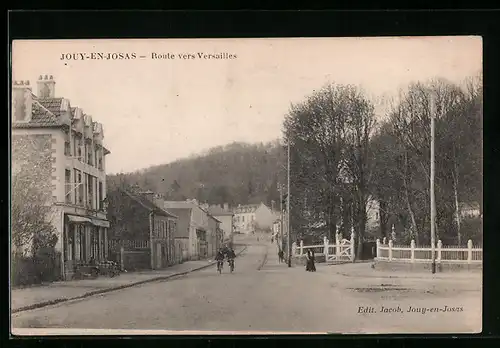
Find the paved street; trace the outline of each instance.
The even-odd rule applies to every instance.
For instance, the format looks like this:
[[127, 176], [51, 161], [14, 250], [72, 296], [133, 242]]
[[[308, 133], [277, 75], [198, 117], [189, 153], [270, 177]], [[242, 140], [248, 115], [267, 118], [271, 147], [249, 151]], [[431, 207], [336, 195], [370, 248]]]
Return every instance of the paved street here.
[[[339, 273], [340, 266], [317, 265], [317, 273], [305, 272], [302, 267], [289, 268], [283, 264], [278, 264], [275, 246], [261, 240], [248, 240], [249, 246], [237, 260], [235, 273], [229, 274], [226, 264], [223, 274], [219, 275], [214, 266], [169, 280], [144, 284], [134, 287], [35, 310], [17, 313], [12, 316], [13, 328], [60, 328], [164, 330], [271, 331], [356, 333], [481, 332], [481, 277], [436, 279], [428, 278], [393, 278], [345, 276]], [[425, 314], [418, 312], [406, 313], [409, 306], [416, 308], [447, 307], [462, 307], [454, 311], [438, 312], [427, 310]], [[403, 313], [379, 313], [382, 305], [387, 308], [400, 306]], [[373, 307], [378, 313], [359, 313], [360, 307], [367, 308]], [[259, 269], [265, 259], [265, 265]]]

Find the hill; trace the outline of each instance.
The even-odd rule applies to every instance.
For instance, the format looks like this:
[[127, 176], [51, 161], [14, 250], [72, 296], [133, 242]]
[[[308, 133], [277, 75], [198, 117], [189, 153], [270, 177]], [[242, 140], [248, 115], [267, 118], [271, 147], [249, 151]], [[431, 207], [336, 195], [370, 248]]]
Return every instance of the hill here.
[[263, 202], [270, 206], [273, 200], [279, 205], [279, 193], [277, 189], [279, 176], [284, 177], [282, 166], [284, 153], [278, 141], [268, 143], [252, 144], [237, 142], [213, 148], [201, 154], [166, 164], [155, 166], [132, 173], [108, 175], [108, 188], [112, 189], [118, 185], [138, 185], [144, 189], [156, 192], [171, 200], [184, 200], [188, 198], [195, 198], [200, 201], [215, 204], [229, 203], [231, 205], [258, 203]]

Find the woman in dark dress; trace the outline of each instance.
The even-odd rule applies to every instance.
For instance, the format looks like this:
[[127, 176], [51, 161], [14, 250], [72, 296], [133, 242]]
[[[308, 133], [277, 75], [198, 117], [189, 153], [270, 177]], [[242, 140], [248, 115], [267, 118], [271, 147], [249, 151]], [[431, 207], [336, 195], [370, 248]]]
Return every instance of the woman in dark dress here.
[[311, 271], [311, 259], [312, 255], [310, 250], [307, 250], [306, 255], [306, 271]]
[[312, 272], [316, 272], [315, 261], [315, 254], [313, 249], [311, 253], [310, 267], [310, 271]]

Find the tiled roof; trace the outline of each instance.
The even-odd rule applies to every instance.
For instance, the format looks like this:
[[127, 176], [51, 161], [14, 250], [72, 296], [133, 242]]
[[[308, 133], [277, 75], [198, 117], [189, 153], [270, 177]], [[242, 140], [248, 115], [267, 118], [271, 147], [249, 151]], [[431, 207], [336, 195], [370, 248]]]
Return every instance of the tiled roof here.
[[165, 208], [167, 209], [171, 208], [180, 209], [190, 209], [194, 208], [195, 204], [191, 202], [183, 201], [165, 201]]
[[232, 212], [226, 211], [220, 207], [218, 206], [212, 206], [210, 207], [209, 207], [208, 211], [211, 215], [218, 216], [230, 216], [234, 215]]
[[63, 98], [37, 98], [37, 101], [56, 116], [59, 116], [61, 113], [61, 106]]
[[37, 123], [45, 123], [58, 124], [59, 122], [57, 116], [48, 109], [42, 104], [41, 104], [36, 101], [34, 101], [32, 105], [32, 117], [31, 121]]
[[261, 204], [248, 204], [250, 205], [245, 205], [238, 207], [234, 209], [234, 213], [251, 213], [255, 212], [260, 205]]
[[61, 124], [59, 118], [53, 113], [43, 105], [39, 103], [37, 99], [34, 99], [32, 105], [32, 116], [30, 122], [13, 122], [12, 125], [13, 128], [20, 128], [43, 127], [47, 127], [60, 126]]
[[138, 202], [142, 205], [147, 209], [154, 212], [154, 213], [170, 217], [176, 217], [174, 218], [178, 217], [174, 215], [159, 207], [155, 204], [146, 198], [139, 194], [135, 194], [124, 190], [125, 193], [133, 199]]

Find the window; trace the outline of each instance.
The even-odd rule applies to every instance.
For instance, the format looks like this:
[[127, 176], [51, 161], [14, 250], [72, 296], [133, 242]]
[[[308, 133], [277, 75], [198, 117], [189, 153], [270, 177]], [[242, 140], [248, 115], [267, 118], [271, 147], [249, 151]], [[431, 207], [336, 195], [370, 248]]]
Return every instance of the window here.
[[65, 132], [65, 143], [64, 152], [65, 156], [70, 156], [72, 155], [71, 150], [70, 133], [71, 132]]
[[77, 181], [76, 179], [76, 183], [78, 186], [78, 191], [77, 189], [78, 195], [78, 199], [77, 203], [81, 205], [83, 205], [84, 201], [84, 197], [85, 191], [84, 192], [85, 185], [83, 182], [83, 180], [81, 172], [79, 170], [75, 170]]
[[102, 181], [99, 181], [98, 194], [98, 206], [99, 210], [102, 210], [103, 208], [102, 202], [104, 198], [103, 197], [103, 185]]
[[95, 151], [96, 165], [99, 170], [102, 170], [103, 168], [103, 162], [102, 155], [103, 151], [101, 147], [97, 146], [95, 147]]
[[65, 227], [67, 242], [65, 249], [64, 247], [65, 257], [65, 261], [68, 260], [73, 260], [74, 258], [74, 233], [75, 233], [73, 224], [66, 224]]
[[88, 208], [92, 209], [93, 207], [94, 192], [93, 187], [93, 178], [92, 176], [87, 174], [87, 194], [88, 192], [87, 198]]
[[94, 156], [91, 145], [90, 144], [86, 144], [87, 162], [89, 165], [93, 165], [94, 164], [93, 157]]
[[90, 239], [91, 237], [91, 248], [90, 253], [91, 253], [90, 257], [96, 260], [100, 259], [99, 258], [99, 232], [98, 228], [94, 227], [91, 230]]
[[66, 169], [65, 172], [65, 199], [66, 203], [72, 203], [72, 196], [73, 184], [71, 181], [71, 170]]
[[79, 136], [75, 134], [74, 138], [74, 152], [76, 157], [78, 157], [78, 160], [82, 161], [82, 154], [81, 141], [80, 136]]

